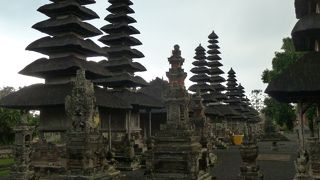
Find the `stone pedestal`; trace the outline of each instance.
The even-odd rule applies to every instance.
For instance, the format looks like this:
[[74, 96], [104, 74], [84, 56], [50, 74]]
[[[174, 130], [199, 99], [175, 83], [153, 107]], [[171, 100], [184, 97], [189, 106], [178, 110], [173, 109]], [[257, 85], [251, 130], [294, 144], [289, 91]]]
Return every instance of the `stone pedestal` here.
[[249, 144], [245, 144], [240, 147], [240, 152], [242, 160], [242, 164], [240, 167], [240, 174], [238, 178], [240, 180], [261, 180], [263, 179], [263, 175], [261, 172], [259, 167], [256, 163], [256, 159], [258, 156], [258, 147], [256, 144], [250, 143]]
[[311, 176], [310, 168], [309, 156], [307, 152], [303, 151], [301, 152], [300, 152], [298, 157], [296, 161], [295, 162], [296, 174], [294, 178], [294, 180], [311, 180], [315, 179]]
[[207, 173], [207, 169], [209, 165], [208, 158], [206, 152], [202, 153], [201, 149], [202, 149], [201, 145], [199, 142], [199, 137], [193, 135], [193, 131], [186, 128], [180, 127], [170, 127], [166, 126], [164, 129], [160, 130], [156, 137], [156, 141], [154, 149], [152, 151], [152, 164], [149, 173], [146, 177], [147, 179], [158, 180], [173, 179], [194, 180], [211, 179], [211, 176]]

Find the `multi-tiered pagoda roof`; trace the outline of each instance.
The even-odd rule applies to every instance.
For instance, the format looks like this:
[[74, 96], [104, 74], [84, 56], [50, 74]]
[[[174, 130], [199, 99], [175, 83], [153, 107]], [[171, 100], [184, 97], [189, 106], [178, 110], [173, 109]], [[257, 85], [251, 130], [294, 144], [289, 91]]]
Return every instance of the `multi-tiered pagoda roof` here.
[[112, 77], [108, 77], [97, 80], [95, 82], [104, 86], [114, 88], [125, 88], [146, 86], [147, 82], [142, 78], [138, 76], [135, 76], [134, 72], [139, 72], [146, 71], [146, 68], [138, 62], [133, 62], [133, 59], [138, 58], [142, 58], [145, 56], [141, 52], [136, 49], [132, 48], [132, 46], [137, 46], [142, 44], [139, 40], [131, 35], [140, 34], [140, 33], [137, 29], [130, 25], [131, 24], [136, 22], [136, 20], [128, 15], [134, 13], [134, 10], [129, 7], [133, 4], [130, 0], [109, 0], [110, 6], [106, 9], [112, 14], [106, 15], [105, 20], [111, 23], [101, 28], [101, 30], [108, 34], [98, 39], [107, 46], [103, 48], [105, 54], [108, 58], [108, 61], [103, 61], [99, 63], [114, 74]]
[[227, 103], [228, 103], [230, 108], [237, 112], [237, 113], [230, 115], [231, 119], [242, 120], [243, 120], [244, 117], [240, 114], [243, 113], [243, 108], [241, 107], [241, 103], [239, 91], [238, 85], [235, 73], [235, 71], [231, 68], [229, 72], [228, 71], [227, 88], [227, 93], [226, 91], [227, 100], [224, 101]]
[[299, 19], [292, 32], [292, 37], [296, 51], [305, 51], [307, 53], [295, 63], [289, 67], [271, 81], [266, 89], [266, 93], [280, 101], [287, 102], [319, 102], [320, 98], [320, 73], [319, 69], [320, 65], [319, 61], [320, 57], [319, 49], [320, 49], [320, 4], [318, 0], [295, 0], [296, 16]]
[[224, 85], [221, 84], [226, 81], [225, 80], [221, 75], [225, 73], [219, 67], [223, 66], [220, 61], [221, 59], [219, 55], [220, 54], [221, 54], [219, 50], [220, 48], [217, 44], [219, 43], [218, 38], [219, 38], [214, 31], [207, 37], [209, 38], [208, 43], [209, 41], [208, 49], [207, 54], [208, 52], [207, 61], [208, 61], [207, 66], [209, 67], [209, 71], [208, 73], [210, 77], [210, 81], [212, 89], [214, 89], [215, 98], [220, 102], [226, 99], [226, 97], [222, 92], [226, 90]]
[[209, 91], [213, 91], [211, 87], [208, 83], [210, 79], [210, 77], [206, 74], [210, 71], [207, 67], [206, 54], [206, 50], [200, 45], [195, 49], [196, 53], [195, 57], [193, 58], [196, 60], [192, 63], [195, 67], [191, 69], [191, 72], [196, 75], [193, 75], [189, 80], [195, 83], [189, 87], [189, 91], [196, 92], [200, 91], [200, 92], [202, 96], [204, 104], [209, 103], [215, 102], [217, 101], [214, 96], [208, 94]]
[[[106, 77], [110, 77], [112, 73], [95, 62], [91, 61], [87, 61], [87, 57], [96, 56], [100, 56], [103, 52], [100, 47], [88, 38], [102, 34], [97, 28], [84, 21], [99, 18], [97, 14], [83, 5], [95, 3], [95, 0], [50, 0], [54, 3], [46, 4], [37, 10], [50, 18], [35, 24], [33, 28], [49, 35], [35, 41], [29, 45], [26, 49], [44, 54], [49, 58], [42, 58], [33, 62], [20, 71], [21, 74], [26, 75], [33, 76], [45, 79], [45, 84], [37, 84], [23, 88], [16, 92], [2, 99], [0, 105], [5, 107], [14, 108], [40, 109], [44, 107], [64, 105], [65, 96], [70, 94], [72, 88], [71, 83], [76, 75], [78, 69], [83, 69], [86, 74], [86, 78], [91, 79]], [[99, 106], [111, 108], [131, 108], [131, 105], [121, 99], [116, 97], [110, 93], [95, 86], [95, 93]], [[103, 99], [115, 104], [99, 101]]]

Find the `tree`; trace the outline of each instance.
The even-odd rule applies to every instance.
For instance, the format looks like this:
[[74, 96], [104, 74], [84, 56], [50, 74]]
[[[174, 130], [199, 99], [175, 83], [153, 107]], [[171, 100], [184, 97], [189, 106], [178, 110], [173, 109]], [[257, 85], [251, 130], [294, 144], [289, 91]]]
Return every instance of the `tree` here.
[[[263, 71], [262, 76], [262, 80], [264, 83], [268, 83], [274, 78], [282, 72], [289, 66], [295, 62], [303, 55], [303, 53], [295, 52], [293, 43], [291, 38], [283, 38], [282, 52], [275, 52], [275, 56], [272, 61], [272, 70], [267, 69]], [[281, 126], [285, 125], [291, 131], [293, 127], [293, 122], [295, 119], [295, 112], [294, 107], [290, 104], [277, 102], [274, 98], [266, 98], [264, 102], [265, 106], [262, 111], [264, 112], [267, 117], [274, 121]]]
[[261, 89], [254, 89], [256, 90], [252, 90], [250, 96], [250, 102], [253, 108], [257, 110], [258, 112], [262, 112], [261, 111], [264, 107], [264, 98], [265, 100], [264, 94], [263, 94]]
[[[14, 133], [13, 129], [21, 119], [21, 115], [19, 110], [12, 109], [0, 108], [0, 144], [10, 144], [14, 142]], [[33, 126], [37, 126], [39, 123], [39, 118], [37, 114], [36, 113], [32, 113], [28, 115], [28, 124]], [[1, 88], [0, 89], [0, 99], [16, 90], [12, 87], [3, 87]]]

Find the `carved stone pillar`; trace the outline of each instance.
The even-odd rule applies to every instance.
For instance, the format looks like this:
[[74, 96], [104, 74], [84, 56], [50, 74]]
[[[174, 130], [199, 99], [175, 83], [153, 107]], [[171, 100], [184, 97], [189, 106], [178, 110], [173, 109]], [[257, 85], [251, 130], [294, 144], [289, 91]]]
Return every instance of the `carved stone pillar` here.
[[34, 174], [33, 170], [31, 166], [32, 141], [32, 135], [34, 128], [34, 127], [27, 125], [27, 120], [28, 112], [24, 111], [21, 116], [21, 122], [14, 128], [15, 134], [15, 142], [13, 151], [15, 163], [12, 168], [11, 170], [10, 177], [11, 180], [28, 180], [33, 178]]

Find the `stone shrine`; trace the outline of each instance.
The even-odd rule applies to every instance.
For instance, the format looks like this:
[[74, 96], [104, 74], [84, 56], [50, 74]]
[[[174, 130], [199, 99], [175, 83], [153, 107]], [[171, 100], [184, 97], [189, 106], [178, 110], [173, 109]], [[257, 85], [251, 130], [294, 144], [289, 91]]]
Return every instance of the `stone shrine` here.
[[187, 179], [192, 180], [209, 179], [213, 178], [207, 173], [207, 165], [203, 166], [199, 164], [206, 163], [205, 157], [202, 153], [202, 148], [199, 142], [199, 137], [195, 136], [194, 131], [191, 126], [188, 112], [189, 96], [184, 85], [184, 81], [187, 75], [182, 68], [184, 60], [181, 56], [181, 52], [179, 46], [175, 45], [169, 60], [171, 67], [167, 73], [167, 76], [169, 80], [169, 88], [165, 98], [166, 99], [167, 117], [167, 123], [163, 125], [155, 137], [155, 145], [151, 152], [151, 156], [152, 161], [146, 175], [146, 179], [160, 180], [169, 179]]

